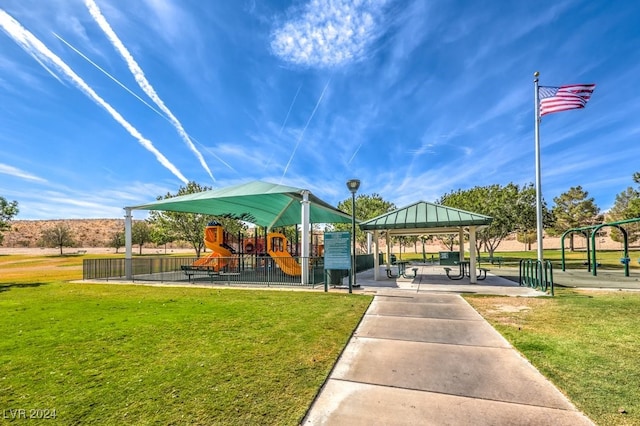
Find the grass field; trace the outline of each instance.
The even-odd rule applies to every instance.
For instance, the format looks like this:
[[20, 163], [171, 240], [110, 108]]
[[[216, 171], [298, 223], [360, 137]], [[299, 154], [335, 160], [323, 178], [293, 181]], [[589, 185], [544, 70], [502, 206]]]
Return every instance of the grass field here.
[[3, 334], [0, 347], [0, 418], [32, 413], [56, 416], [46, 424], [204, 424], [296, 424], [300, 422], [370, 302], [371, 296], [310, 292], [155, 287], [120, 285], [75, 284], [64, 281], [82, 279], [81, 256], [36, 256], [0, 256], [0, 328]]
[[[72, 284], [65, 281], [81, 279], [81, 256], [0, 256], [0, 331], [0, 411], [25, 409], [56, 410], [55, 424], [298, 424], [371, 300], [366, 296], [308, 292], [154, 287], [115, 285]], [[556, 298], [467, 297], [470, 303], [598, 425], [640, 425], [640, 374], [637, 367], [640, 356], [640, 334], [639, 330], [640, 292], [588, 292], [556, 288]], [[619, 252], [598, 260], [618, 269]], [[523, 254], [507, 254], [513, 259]]]

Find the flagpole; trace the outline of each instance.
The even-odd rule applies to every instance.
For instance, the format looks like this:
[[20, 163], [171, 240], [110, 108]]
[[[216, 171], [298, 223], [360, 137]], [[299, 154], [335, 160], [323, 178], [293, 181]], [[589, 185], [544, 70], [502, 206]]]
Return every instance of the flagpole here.
[[535, 156], [536, 178], [535, 187], [536, 185], [536, 207], [537, 229], [537, 258], [541, 263], [543, 260], [543, 231], [542, 208], [541, 170], [540, 153], [539, 124], [540, 126], [539, 95], [539, 89], [538, 82], [539, 72], [534, 72], [534, 100], [535, 122], [534, 132], [535, 138]]

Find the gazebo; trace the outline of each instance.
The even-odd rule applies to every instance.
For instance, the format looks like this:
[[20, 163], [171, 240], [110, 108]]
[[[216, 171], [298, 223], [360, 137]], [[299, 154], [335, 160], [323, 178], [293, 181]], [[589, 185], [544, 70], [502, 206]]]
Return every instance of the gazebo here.
[[234, 217], [270, 229], [274, 227], [302, 224], [301, 236], [302, 284], [307, 284], [309, 280], [310, 223], [351, 223], [351, 216], [339, 210], [315, 196], [309, 190], [259, 181], [255, 181], [235, 186], [211, 190], [164, 199], [149, 203], [125, 208], [125, 278], [132, 279], [131, 263], [132, 255], [131, 229], [132, 221], [131, 210], [153, 210], [205, 214], [209, 215]]
[[476, 243], [476, 231], [481, 227], [488, 226], [494, 218], [488, 216], [423, 201], [420, 201], [410, 205], [379, 216], [359, 224], [361, 230], [372, 233], [375, 247], [374, 266], [374, 279], [379, 280], [379, 243], [380, 233], [384, 233], [386, 239], [387, 253], [387, 267], [389, 267], [390, 257], [390, 244], [389, 240], [391, 236], [451, 234], [458, 233], [460, 242], [460, 258], [464, 259], [464, 233], [467, 232], [469, 236], [470, 270], [470, 283], [477, 283], [475, 242]]

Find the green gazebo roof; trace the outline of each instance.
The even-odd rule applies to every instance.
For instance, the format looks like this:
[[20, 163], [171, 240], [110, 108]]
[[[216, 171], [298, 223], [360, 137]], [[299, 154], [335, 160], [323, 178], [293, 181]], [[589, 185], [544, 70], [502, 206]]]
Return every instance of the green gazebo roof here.
[[411, 234], [434, 233], [456, 232], [460, 227], [489, 225], [494, 218], [488, 216], [427, 202], [421, 201], [363, 222], [359, 224], [360, 228], [365, 231], [374, 230], [384, 230], [394, 234]]

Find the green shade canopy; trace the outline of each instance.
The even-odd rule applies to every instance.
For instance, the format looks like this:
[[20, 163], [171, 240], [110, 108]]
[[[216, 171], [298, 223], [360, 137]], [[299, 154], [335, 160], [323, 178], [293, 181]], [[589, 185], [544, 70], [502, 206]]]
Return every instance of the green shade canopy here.
[[393, 234], [401, 235], [458, 232], [460, 227], [489, 225], [494, 218], [483, 215], [436, 204], [421, 201], [360, 223], [360, 228], [365, 231], [383, 230]]
[[[150, 210], [197, 213], [219, 216], [228, 216], [247, 221], [263, 227], [270, 228], [297, 224], [301, 224], [301, 205], [304, 189], [280, 185], [259, 181], [249, 183], [174, 197], [128, 208], [134, 210]], [[308, 198], [310, 205], [310, 223], [351, 223], [351, 216], [341, 211], [309, 193]]]

